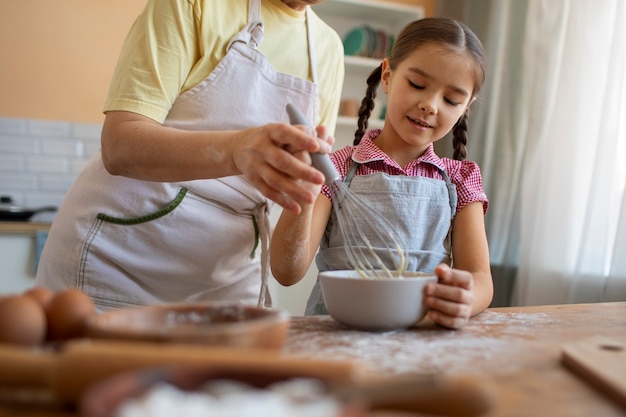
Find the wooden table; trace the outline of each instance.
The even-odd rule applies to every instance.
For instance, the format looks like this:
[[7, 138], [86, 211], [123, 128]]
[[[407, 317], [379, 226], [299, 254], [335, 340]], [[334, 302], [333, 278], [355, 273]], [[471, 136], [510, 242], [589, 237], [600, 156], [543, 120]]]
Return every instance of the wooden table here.
[[411, 330], [380, 333], [368, 333], [347, 329], [326, 316], [293, 318], [290, 335], [285, 350], [309, 355], [360, 360], [382, 375], [396, 374], [400, 375], [437, 373], [445, 375], [467, 374], [479, 377], [493, 390], [496, 400], [495, 408], [487, 416], [605, 417], [626, 415], [626, 410], [574, 374], [560, 363], [561, 348], [565, 344], [596, 336], [603, 336], [624, 341], [626, 337], [626, 302], [612, 303], [560, 305], [529, 307], [492, 308], [475, 317], [460, 331], [446, 330], [425, 323]]
[[[475, 317], [460, 331], [447, 330], [425, 323], [409, 330], [378, 333], [361, 332], [344, 327], [328, 316], [310, 317], [294, 317], [284, 351], [313, 358], [320, 357], [360, 361], [373, 372], [382, 376], [437, 373], [446, 376], [465, 375], [478, 378], [495, 394], [495, 405], [486, 417], [540, 416], [545, 417], [609, 417], [626, 415], [626, 410], [561, 364], [561, 349], [566, 344], [598, 336], [624, 341], [626, 337], [626, 302], [609, 303], [499, 308], [490, 309]], [[20, 415], [34, 417], [69, 417], [73, 414], [58, 411], [18, 409], [0, 405], [0, 417]]]

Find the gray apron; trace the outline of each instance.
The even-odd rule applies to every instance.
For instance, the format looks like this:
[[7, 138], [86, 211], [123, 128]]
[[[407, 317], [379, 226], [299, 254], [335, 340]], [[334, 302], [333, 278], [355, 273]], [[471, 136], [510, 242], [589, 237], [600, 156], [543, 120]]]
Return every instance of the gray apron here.
[[[88, 164], [69, 191], [54, 223], [43, 253], [37, 284], [56, 289], [75, 286], [89, 294], [99, 309], [149, 304], [163, 302], [236, 300], [246, 304], [269, 305], [268, 270], [270, 228], [268, 215], [271, 203], [242, 176], [174, 183], [149, 182], [107, 174], [99, 153]], [[307, 13], [309, 65], [313, 82], [277, 72], [257, 48], [263, 40], [263, 24], [260, 18], [261, 0], [249, 0], [248, 24], [229, 43], [226, 55], [207, 78], [177, 98], [164, 125], [187, 130], [234, 130], [278, 122], [288, 122], [285, 106], [290, 102], [301, 109], [309, 120], [316, 120], [317, 78], [309, 18]]]
[[[368, 203], [373, 212], [382, 217], [394, 227], [394, 232], [400, 241], [405, 242], [409, 255], [408, 271], [432, 272], [437, 265], [443, 263], [451, 264], [451, 229], [457, 206], [456, 186], [452, 183], [444, 169], [433, 164], [442, 174], [444, 181], [420, 176], [405, 176], [377, 173], [361, 176], [354, 176], [359, 163], [352, 161], [349, 171], [344, 181], [349, 184], [350, 192], [357, 195]], [[345, 251], [345, 242], [337, 224], [337, 214], [333, 208], [316, 259], [318, 271], [351, 269]], [[304, 315], [328, 314], [324, 302], [318, 278], [310, 294]], [[393, 267], [388, 252], [384, 243], [376, 242], [375, 233], [367, 233], [372, 223], [372, 219], [356, 217], [350, 220], [356, 222], [366, 234], [372, 238], [371, 242], [374, 247], [378, 246], [377, 253], [389, 268]]]

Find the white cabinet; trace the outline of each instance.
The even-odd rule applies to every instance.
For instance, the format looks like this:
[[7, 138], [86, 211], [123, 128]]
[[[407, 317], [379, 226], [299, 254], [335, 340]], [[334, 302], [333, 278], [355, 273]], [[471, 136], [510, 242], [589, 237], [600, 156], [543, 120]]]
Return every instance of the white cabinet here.
[[19, 293], [33, 286], [35, 281], [34, 254], [34, 237], [21, 234], [9, 235], [3, 233], [0, 237], [0, 294], [8, 294]]
[[[318, 15], [338, 32], [343, 40], [354, 29], [366, 25], [377, 31], [383, 31], [395, 37], [408, 23], [424, 17], [423, 7], [394, 3], [390, 1], [362, 0], [326, 0], [312, 7]], [[345, 63], [346, 75], [342, 93], [342, 100], [356, 100], [360, 104], [366, 90], [366, 80], [371, 71], [380, 64], [381, 59], [376, 59], [357, 56], [345, 56]], [[339, 117], [335, 136], [337, 140], [335, 149], [352, 144], [357, 119], [353, 117]], [[379, 91], [376, 111], [380, 114], [381, 109], [384, 105], [385, 97]], [[382, 127], [382, 120], [370, 119], [369, 127]]]
[[18, 293], [32, 287], [35, 282], [36, 263], [50, 226], [48, 223], [22, 222], [0, 222], [0, 294]]

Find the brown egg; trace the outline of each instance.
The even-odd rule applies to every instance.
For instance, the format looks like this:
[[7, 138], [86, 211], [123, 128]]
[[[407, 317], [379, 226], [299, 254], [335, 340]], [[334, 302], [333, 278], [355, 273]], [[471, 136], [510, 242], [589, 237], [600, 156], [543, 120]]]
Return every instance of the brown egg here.
[[33, 298], [40, 303], [41, 306], [45, 309], [47, 305], [54, 295], [54, 292], [46, 288], [42, 287], [33, 287], [22, 293], [25, 295]]
[[82, 336], [87, 318], [91, 315], [95, 313], [95, 307], [89, 296], [77, 289], [68, 289], [55, 294], [46, 307], [46, 313], [48, 325], [48, 339], [54, 341], [60, 341]]
[[35, 346], [41, 344], [45, 340], [46, 334], [46, 317], [43, 307], [35, 300], [31, 297], [23, 295], [12, 295], [0, 299], [0, 342], [16, 344], [26, 346]]

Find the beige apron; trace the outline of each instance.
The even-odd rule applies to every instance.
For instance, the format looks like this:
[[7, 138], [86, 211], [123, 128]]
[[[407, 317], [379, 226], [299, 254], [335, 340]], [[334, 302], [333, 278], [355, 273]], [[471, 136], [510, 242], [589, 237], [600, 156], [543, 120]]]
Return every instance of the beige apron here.
[[[115, 307], [151, 304], [161, 302], [237, 300], [249, 304], [268, 305], [268, 245], [270, 230], [268, 215], [271, 203], [242, 176], [174, 183], [148, 182], [107, 174], [99, 154], [91, 160], [68, 192], [52, 227], [43, 252], [36, 283], [57, 290], [73, 286], [80, 288], [92, 297], [99, 310]], [[316, 120], [317, 75], [309, 20], [307, 13], [308, 51], [312, 82], [275, 71], [257, 48], [263, 40], [263, 25], [260, 18], [261, 0], [249, 0], [248, 24], [230, 41], [226, 56], [207, 78], [177, 98], [164, 125], [189, 130], [232, 130], [278, 122], [288, 122], [285, 106], [290, 102], [302, 109], [310, 120]]]

